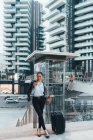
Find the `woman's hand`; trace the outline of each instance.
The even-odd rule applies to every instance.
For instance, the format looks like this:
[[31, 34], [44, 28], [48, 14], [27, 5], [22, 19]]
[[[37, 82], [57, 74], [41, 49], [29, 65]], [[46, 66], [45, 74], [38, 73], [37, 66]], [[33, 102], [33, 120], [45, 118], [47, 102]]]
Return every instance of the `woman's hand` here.
[[48, 96], [46, 100], [46, 105], [50, 105], [52, 101], [52, 97], [50, 96]]
[[33, 87], [36, 87], [38, 83], [36, 82], [34, 82], [33, 85]]

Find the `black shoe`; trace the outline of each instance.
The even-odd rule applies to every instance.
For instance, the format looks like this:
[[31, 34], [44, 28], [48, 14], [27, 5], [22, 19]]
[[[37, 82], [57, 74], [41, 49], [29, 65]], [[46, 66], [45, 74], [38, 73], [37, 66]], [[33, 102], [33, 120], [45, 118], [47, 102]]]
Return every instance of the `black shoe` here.
[[50, 137], [48, 132], [49, 131], [45, 130], [45, 137], [48, 138]]

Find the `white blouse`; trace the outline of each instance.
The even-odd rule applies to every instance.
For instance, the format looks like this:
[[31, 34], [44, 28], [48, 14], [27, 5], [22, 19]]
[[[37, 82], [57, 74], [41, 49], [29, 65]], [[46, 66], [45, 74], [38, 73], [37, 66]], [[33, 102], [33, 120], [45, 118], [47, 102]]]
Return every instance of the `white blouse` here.
[[44, 85], [41, 81], [41, 83], [35, 86], [32, 90], [31, 94], [35, 97], [43, 96], [44, 94]]

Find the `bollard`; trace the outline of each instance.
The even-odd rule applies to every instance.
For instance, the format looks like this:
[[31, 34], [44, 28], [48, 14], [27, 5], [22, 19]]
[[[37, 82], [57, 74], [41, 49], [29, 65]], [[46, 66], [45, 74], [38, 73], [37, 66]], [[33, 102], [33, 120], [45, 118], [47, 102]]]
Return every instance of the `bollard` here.
[[18, 119], [16, 127], [19, 127], [20, 125], [20, 119]]
[[37, 128], [37, 115], [34, 109], [33, 110], [33, 128]]
[[31, 116], [32, 118], [31, 113], [31, 107], [29, 107], [29, 111], [28, 116], [29, 123], [31, 123]]

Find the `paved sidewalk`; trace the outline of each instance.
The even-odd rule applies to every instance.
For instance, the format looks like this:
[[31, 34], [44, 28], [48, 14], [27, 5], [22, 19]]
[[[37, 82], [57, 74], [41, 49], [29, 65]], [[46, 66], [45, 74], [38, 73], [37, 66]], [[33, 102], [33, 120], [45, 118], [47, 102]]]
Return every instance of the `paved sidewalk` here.
[[[90, 130], [86, 131], [79, 131], [71, 132], [67, 132], [62, 135], [57, 135], [51, 134], [49, 140], [93, 140], [93, 130]], [[29, 137], [23, 137], [19, 138], [7, 139], [4, 140], [45, 140], [47, 139], [43, 136], [39, 137], [35, 136], [31, 136]]]
[[[66, 127], [66, 131], [65, 133], [60, 135], [56, 135], [52, 132], [51, 127], [51, 125], [47, 125], [47, 129], [49, 130], [50, 136], [50, 140], [93, 140], [93, 121], [89, 121], [91, 122], [77, 122], [67, 123]], [[0, 140], [46, 140], [46, 138], [44, 137], [44, 133], [42, 130], [42, 135], [41, 137], [37, 137], [36, 134], [36, 129], [34, 129], [32, 128], [32, 124], [27, 125], [22, 127], [18, 127], [4, 130], [0, 130]]]

